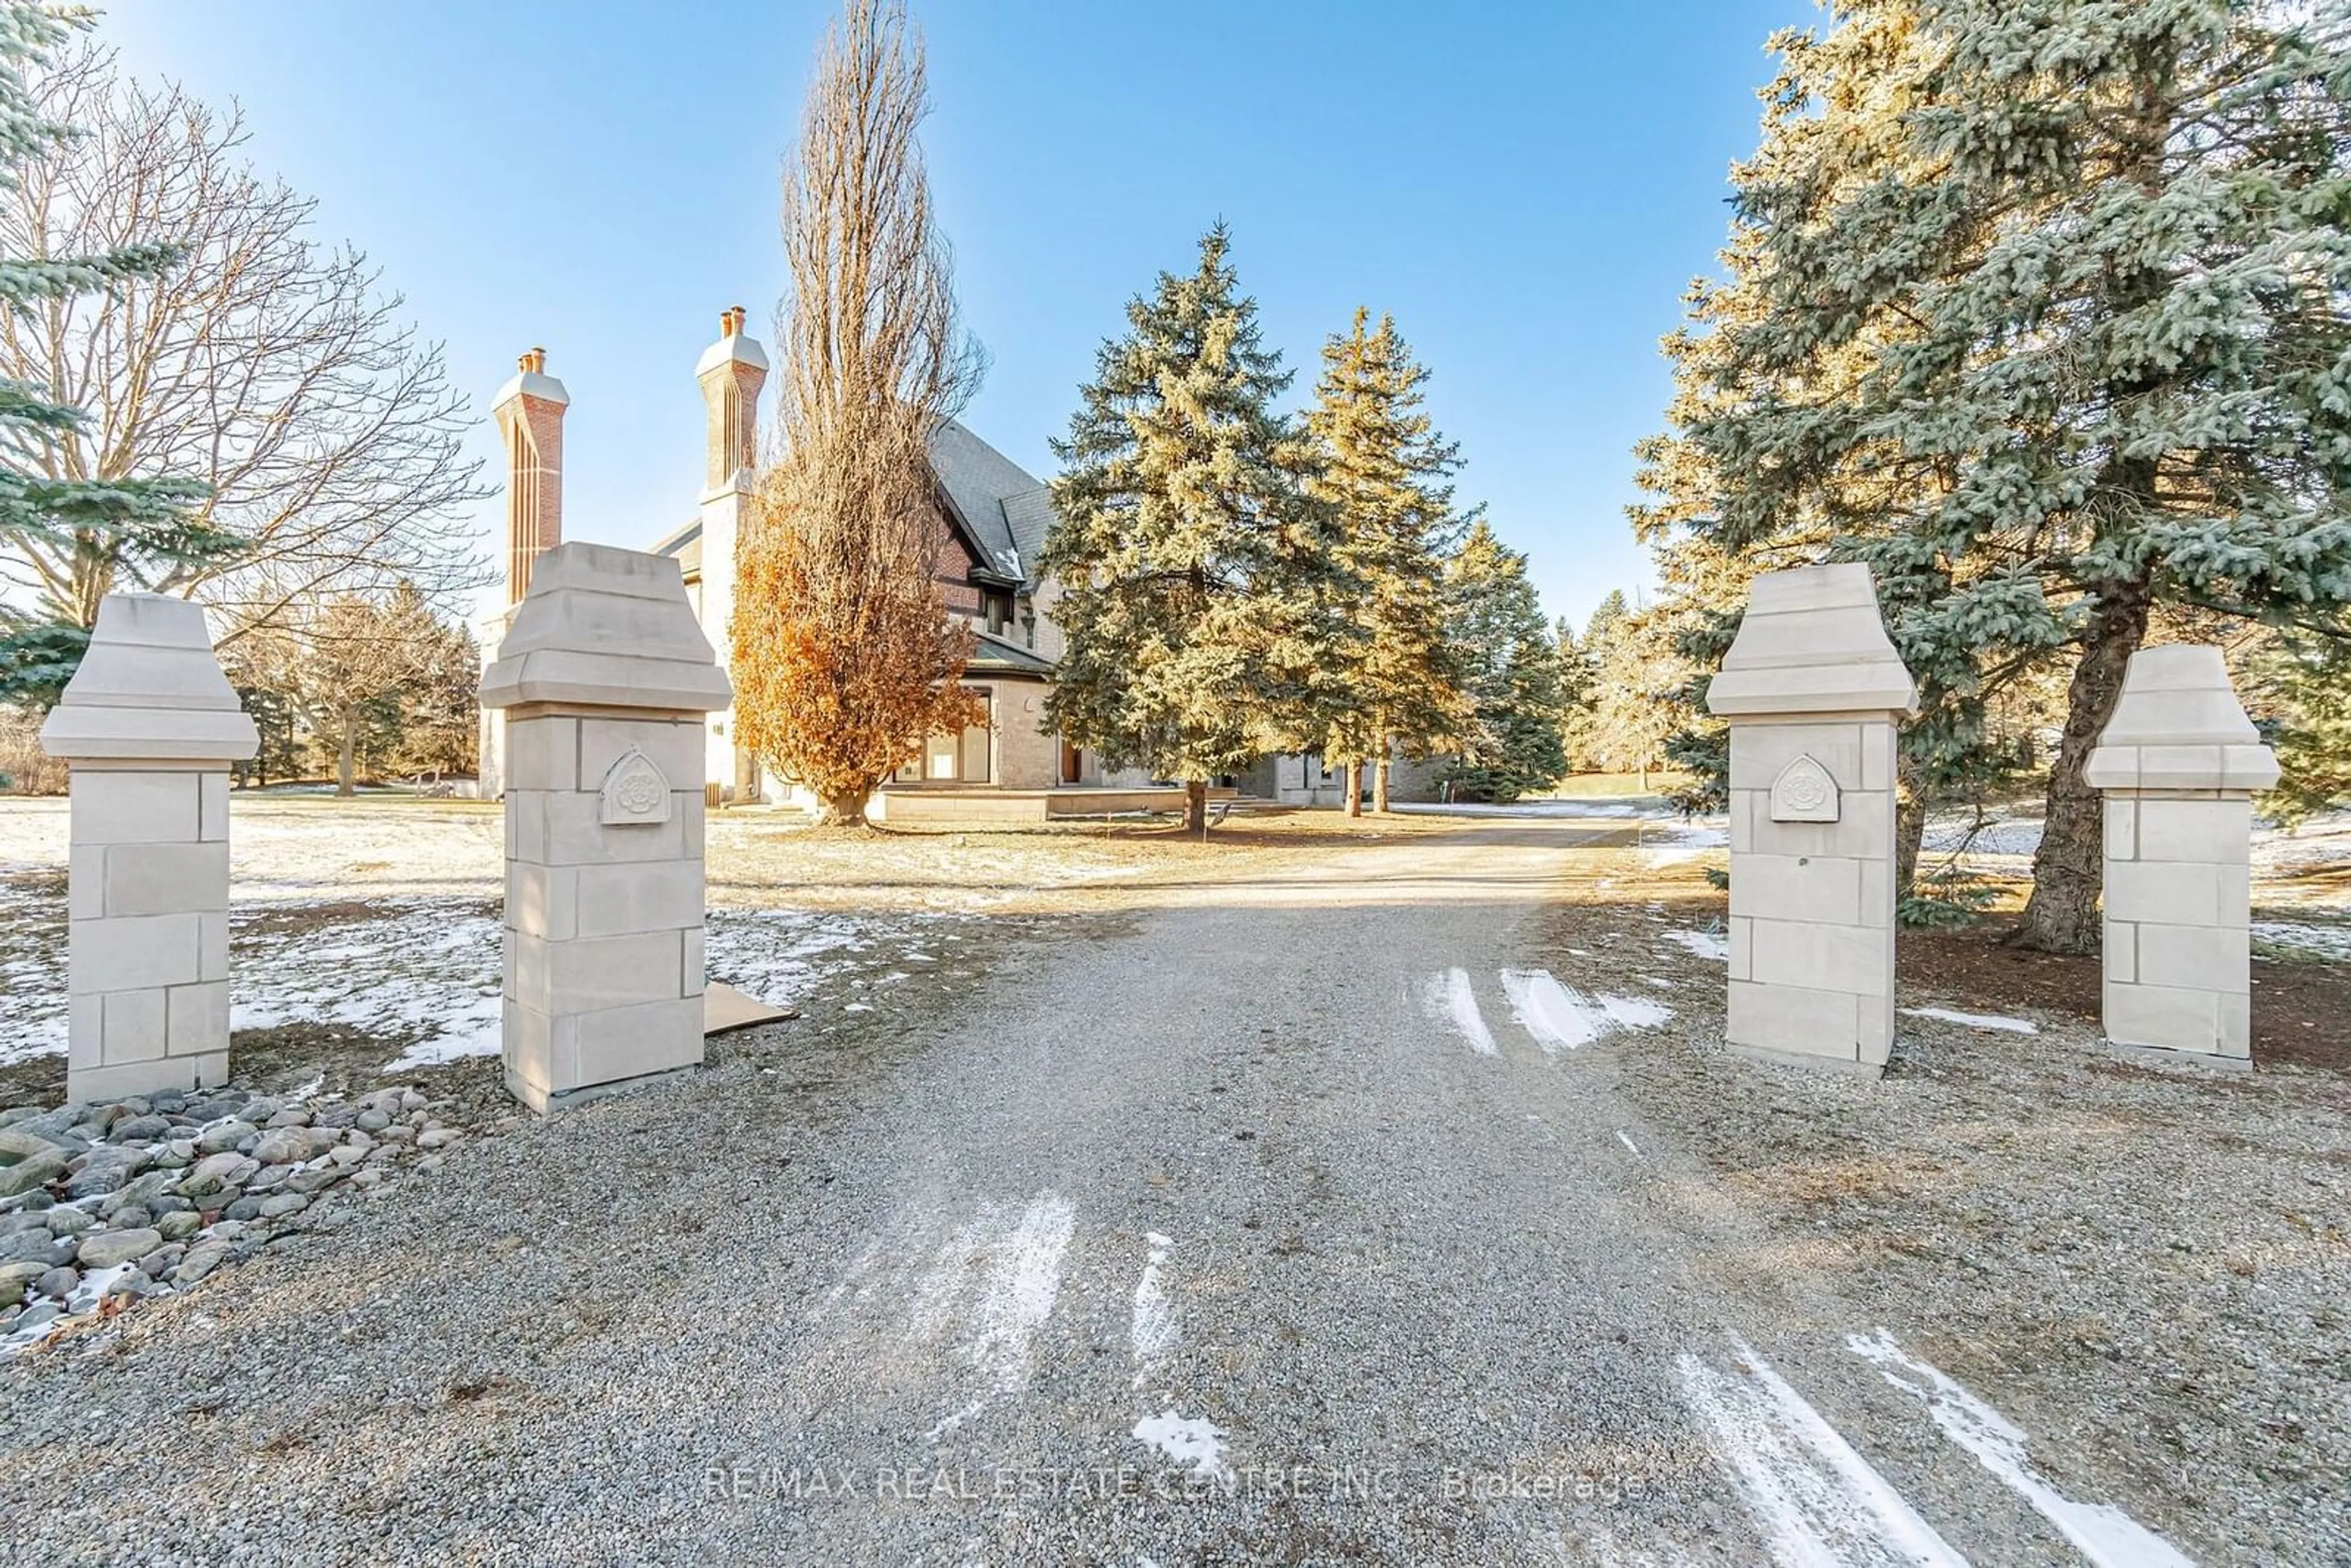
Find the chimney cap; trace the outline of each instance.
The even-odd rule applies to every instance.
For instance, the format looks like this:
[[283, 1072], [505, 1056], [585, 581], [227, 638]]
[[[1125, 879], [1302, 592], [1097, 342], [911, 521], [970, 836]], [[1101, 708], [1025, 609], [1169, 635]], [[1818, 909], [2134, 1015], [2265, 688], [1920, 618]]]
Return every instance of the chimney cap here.
[[770, 363], [762, 346], [743, 330], [747, 315], [744, 306], [736, 305], [721, 312], [721, 335], [701, 356], [695, 368], [697, 381], [720, 366], [737, 365], [756, 370], [763, 374], [770, 369]]
[[567, 406], [569, 401], [567, 390], [560, 381], [545, 373], [546, 349], [534, 345], [517, 357], [517, 373], [501, 387], [493, 401], [494, 411], [525, 396], [560, 407]]

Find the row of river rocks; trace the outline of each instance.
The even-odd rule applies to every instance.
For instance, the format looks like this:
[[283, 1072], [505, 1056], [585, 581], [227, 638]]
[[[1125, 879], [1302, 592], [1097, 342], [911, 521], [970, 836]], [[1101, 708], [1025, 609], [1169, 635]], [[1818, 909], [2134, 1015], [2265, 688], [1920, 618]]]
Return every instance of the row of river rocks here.
[[111, 1313], [143, 1297], [172, 1293], [256, 1249], [332, 1186], [377, 1188], [403, 1163], [429, 1172], [462, 1134], [436, 1114], [444, 1107], [413, 1088], [384, 1088], [355, 1100], [280, 1101], [224, 1088], [113, 1103], [0, 1110], [0, 1354], [44, 1338], [57, 1326], [95, 1312]]

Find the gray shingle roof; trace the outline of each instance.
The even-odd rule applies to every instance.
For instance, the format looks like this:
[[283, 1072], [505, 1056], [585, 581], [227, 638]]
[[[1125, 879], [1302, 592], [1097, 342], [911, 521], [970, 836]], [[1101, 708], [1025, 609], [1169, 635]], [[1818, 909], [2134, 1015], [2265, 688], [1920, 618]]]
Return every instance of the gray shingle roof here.
[[1036, 561], [1052, 515], [1045, 485], [956, 421], [948, 421], [935, 434], [931, 444], [932, 462], [941, 487], [997, 571], [1022, 585], [1032, 586], [1037, 576]]
[[[1045, 485], [958, 422], [948, 421], [935, 434], [931, 447], [933, 467], [943, 494], [983, 554], [982, 568], [1014, 585], [1033, 589], [1039, 575], [1038, 562], [1053, 520], [1050, 494]], [[699, 568], [700, 523], [696, 518], [653, 544], [653, 553], [678, 556], [688, 570]]]
[[975, 629], [975, 648], [967, 668], [970, 674], [1017, 674], [1050, 676], [1055, 672], [1055, 664], [1044, 656], [997, 634]]

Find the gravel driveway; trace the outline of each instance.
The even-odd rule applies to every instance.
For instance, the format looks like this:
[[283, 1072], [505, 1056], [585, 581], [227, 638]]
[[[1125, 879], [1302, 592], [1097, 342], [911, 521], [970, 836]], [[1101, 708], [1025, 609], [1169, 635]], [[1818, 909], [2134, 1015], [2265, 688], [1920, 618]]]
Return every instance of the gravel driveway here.
[[324, 1205], [312, 1229], [172, 1301], [0, 1369], [0, 1494], [23, 1562], [1459, 1563], [2165, 1563], [2160, 1500], [2052, 1485], [2021, 1431], [1894, 1339], [1846, 1253], [1767, 1230], [1695, 1156], [1630, 1108], [1609, 1065], [1698, 1013], [1685, 967], [1644, 966], [1672, 922], [1654, 906], [1629, 906], [1602, 982], [1578, 981], [1543, 937], [1547, 901], [1640, 852], [1606, 822], [1483, 821], [1326, 855], [1306, 874], [1187, 886], [1158, 906], [1027, 919], [998, 940], [984, 978], [958, 986], [917, 974], [845, 1012], [735, 1037], [699, 1075], [459, 1145], [432, 1179]]

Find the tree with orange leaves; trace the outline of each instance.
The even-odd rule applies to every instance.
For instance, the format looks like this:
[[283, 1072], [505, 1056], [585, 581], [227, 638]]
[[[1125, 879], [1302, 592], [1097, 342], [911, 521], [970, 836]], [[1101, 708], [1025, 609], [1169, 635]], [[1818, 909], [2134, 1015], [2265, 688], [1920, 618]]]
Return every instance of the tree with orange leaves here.
[[851, 0], [824, 43], [783, 190], [782, 229], [792, 287], [781, 313], [780, 450], [738, 550], [732, 637], [738, 737], [752, 753], [817, 796], [825, 822], [862, 824], [869, 795], [933, 733], [959, 728], [977, 716], [977, 702], [957, 684], [972, 649], [971, 631], [948, 614], [935, 583], [944, 532], [928, 453], [929, 435], [969, 399], [985, 361], [958, 324], [946, 245], [936, 229], [916, 130], [928, 110], [923, 45], [899, 0]]

